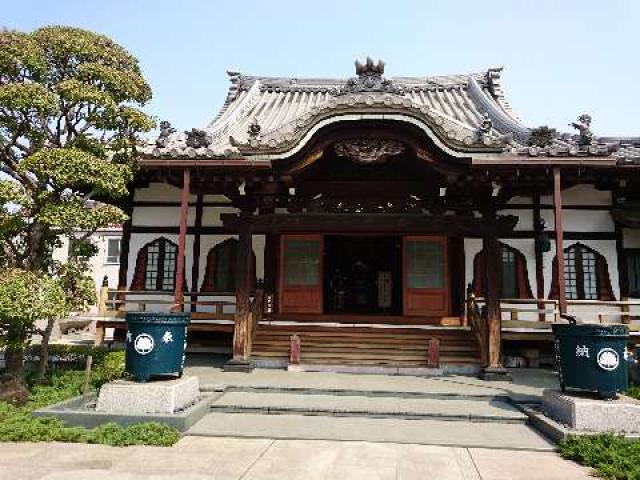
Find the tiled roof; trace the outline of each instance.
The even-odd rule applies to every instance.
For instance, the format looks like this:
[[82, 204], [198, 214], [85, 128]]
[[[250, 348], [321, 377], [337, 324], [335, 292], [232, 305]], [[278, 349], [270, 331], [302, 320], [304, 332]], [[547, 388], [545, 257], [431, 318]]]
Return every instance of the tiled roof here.
[[426, 77], [384, 77], [384, 63], [375, 64], [368, 59], [366, 64], [357, 64], [357, 76], [349, 79], [334, 79], [248, 76], [235, 72], [228, 72], [231, 83], [226, 101], [218, 114], [204, 129], [191, 132], [165, 132], [159, 141], [142, 149], [144, 156], [159, 158], [178, 158], [274, 157], [290, 151], [315, 128], [334, 117], [385, 118], [408, 116], [427, 126], [434, 139], [453, 153], [460, 152], [502, 152], [508, 156], [590, 156], [616, 155], [624, 159], [640, 159], [640, 142], [622, 145], [619, 139], [612, 139], [605, 145], [578, 148], [575, 135], [558, 136], [548, 148], [526, 148], [531, 132], [512, 111], [504, 96], [500, 83], [501, 68], [492, 68], [480, 73]]

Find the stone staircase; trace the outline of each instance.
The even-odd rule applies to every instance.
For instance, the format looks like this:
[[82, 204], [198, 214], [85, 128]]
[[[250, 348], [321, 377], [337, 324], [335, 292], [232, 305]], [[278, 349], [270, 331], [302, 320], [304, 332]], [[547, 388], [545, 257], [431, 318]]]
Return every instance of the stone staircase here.
[[289, 439], [366, 441], [535, 450], [552, 450], [554, 445], [528, 426], [528, 417], [505, 395], [491, 393], [486, 395], [475, 391], [468, 395], [459, 391], [420, 392], [410, 391], [405, 392], [363, 389], [357, 389], [359, 375], [347, 375], [353, 378], [354, 388], [309, 388], [250, 385], [226, 386], [210, 405], [210, 413], [188, 431], [188, 435]]

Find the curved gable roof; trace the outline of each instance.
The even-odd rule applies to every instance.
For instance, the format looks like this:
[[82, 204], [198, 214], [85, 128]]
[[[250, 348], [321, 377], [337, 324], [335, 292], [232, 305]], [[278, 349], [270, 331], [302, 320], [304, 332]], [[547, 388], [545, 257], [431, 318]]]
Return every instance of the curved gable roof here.
[[[229, 71], [230, 85], [225, 103], [212, 121], [197, 133], [207, 141], [189, 145], [187, 132], [173, 133], [166, 137], [162, 145], [150, 145], [141, 150], [145, 157], [238, 158], [268, 160], [300, 148], [301, 142], [323, 123], [342, 118], [403, 118], [420, 125], [436, 142], [451, 153], [463, 155], [469, 152], [489, 154], [492, 159], [547, 156], [551, 157], [566, 156], [597, 157], [612, 155], [619, 162], [640, 162], [640, 140], [626, 141], [622, 139], [583, 148], [576, 144], [576, 136], [569, 134], [557, 136], [548, 148], [526, 147], [531, 132], [512, 111], [501, 87], [502, 68], [493, 68], [477, 73], [421, 77], [384, 77], [384, 62], [375, 63], [368, 58], [366, 64], [356, 63], [356, 76], [344, 79], [251, 76]], [[483, 123], [490, 119], [491, 128], [483, 131]]]

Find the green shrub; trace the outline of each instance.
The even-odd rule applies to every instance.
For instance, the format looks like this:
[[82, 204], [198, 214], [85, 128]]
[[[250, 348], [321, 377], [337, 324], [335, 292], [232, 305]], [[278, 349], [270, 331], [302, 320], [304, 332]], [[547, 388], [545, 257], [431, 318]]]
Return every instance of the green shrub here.
[[[36, 384], [29, 381], [30, 395], [27, 405], [21, 408], [0, 401], [0, 442], [32, 442], [51, 441], [104, 444], [114, 446], [144, 445], [169, 446], [177, 442], [181, 436], [178, 431], [167, 425], [151, 422], [122, 427], [114, 423], [105, 424], [90, 430], [78, 427], [67, 427], [61, 420], [54, 418], [38, 418], [31, 415], [33, 410], [69, 399], [80, 394], [84, 384], [84, 368], [86, 357], [91, 354], [94, 360], [89, 384], [94, 388], [98, 388], [105, 383], [123, 377], [125, 361], [124, 351], [114, 351], [86, 346], [51, 345], [50, 354], [59, 361], [55, 364], [64, 366], [49, 370], [45, 384]], [[33, 350], [29, 356], [33, 359], [37, 354], [37, 350]]]
[[28, 380], [31, 394], [27, 406], [31, 411], [49, 405], [60, 402], [81, 394], [84, 383], [84, 368], [86, 356], [93, 355], [93, 363], [90, 381], [90, 386], [95, 389], [99, 388], [105, 383], [121, 378], [124, 374], [125, 358], [124, 351], [110, 351], [102, 348], [67, 346], [55, 346], [55, 355], [65, 360], [65, 368], [54, 368], [50, 369], [46, 378], [46, 384], [34, 384]]
[[125, 372], [125, 351], [110, 351], [100, 358], [92, 370], [92, 384], [95, 388], [99, 388], [104, 384], [117, 379], [122, 378]]
[[55, 441], [77, 443], [92, 443], [116, 446], [144, 445], [165, 446], [171, 446], [179, 440], [180, 436], [179, 432], [172, 427], [157, 423], [141, 423], [126, 427], [122, 427], [113, 423], [105, 424], [90, 430], [78, 427], [67, 427], [61, 420], [54, 418], [39, 418], [32, 416], [27, 409], [18, 408], [0, 401], [0, 442], [48, 442]]
[[612, 434], [601, 434], [592, 436], [571, 436], [559, 445], [561, 455], [565, 458], [573, 460], [595, 469], [599, 475], [605, 478], [615, 480], [640, 480], [640, 440], [628, 440], [623, 437]]

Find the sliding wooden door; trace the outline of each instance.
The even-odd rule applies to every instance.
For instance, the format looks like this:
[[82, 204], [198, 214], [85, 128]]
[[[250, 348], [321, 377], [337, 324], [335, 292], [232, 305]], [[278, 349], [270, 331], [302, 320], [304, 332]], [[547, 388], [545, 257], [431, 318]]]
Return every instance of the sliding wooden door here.
[[450, 302], [447, 257], [447, 239], [443, 236], [404, 236], [403, 241], [403, 302], [404, 316], [430, 316], [439, 317], [448, 316]]
[[323, 313], [323, 236], [314, 234], [291, 234], [281, 236], [280, 275], [280, 313]]

